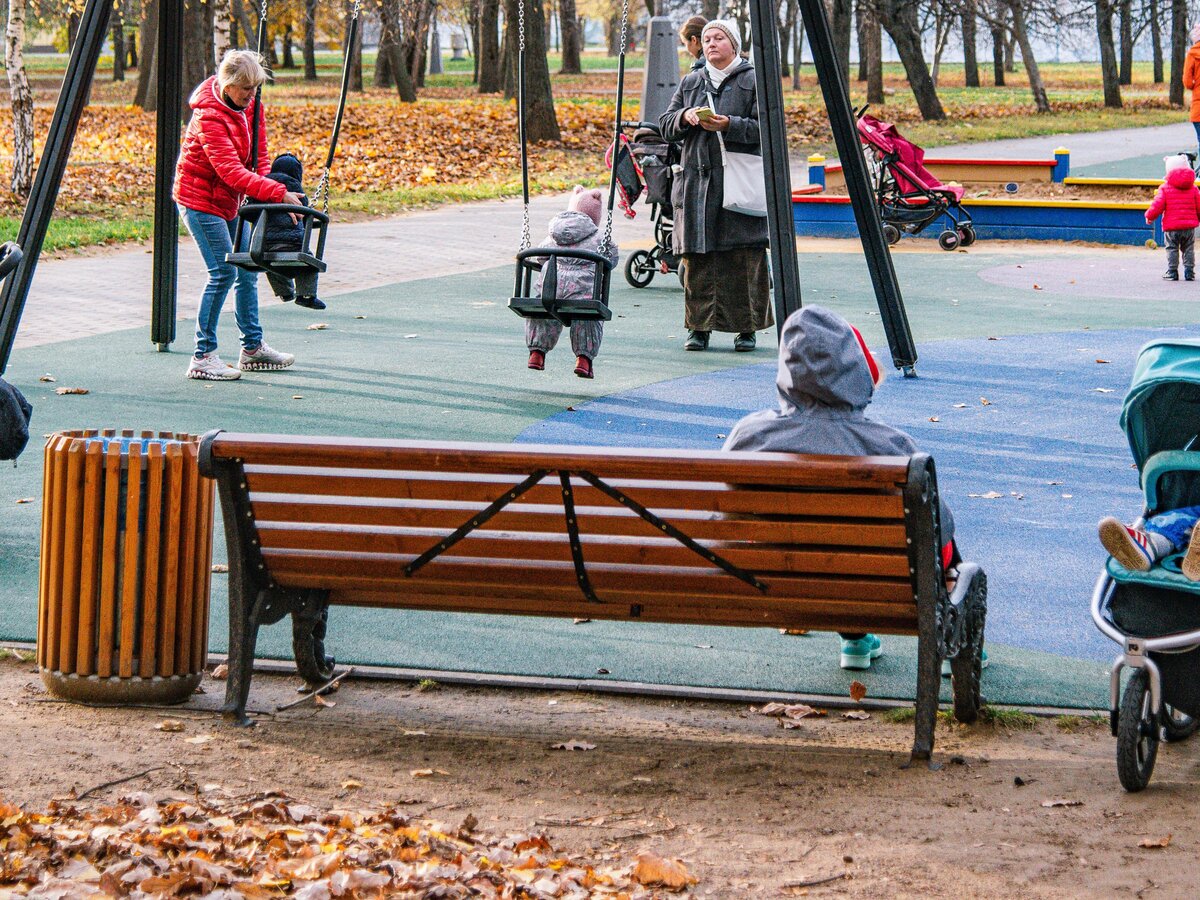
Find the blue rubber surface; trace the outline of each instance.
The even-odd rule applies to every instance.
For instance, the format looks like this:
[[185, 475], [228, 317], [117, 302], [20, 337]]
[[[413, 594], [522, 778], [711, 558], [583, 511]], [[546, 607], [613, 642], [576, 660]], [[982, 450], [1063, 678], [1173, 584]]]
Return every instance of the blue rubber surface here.
[[[1106, 558], [1096, 538], [1096, 522], [1108, 513], [1131, 519], [1141, 512], [1141, 495], [1124, 434], [1116, 424], [1139, 347], [1153, 337], [1192, 335], [1192, 330], [1178, 328], [1109, 332], [1074, 332], [928, 343], [919, 347], [918, 379], [889, 378], [879, 390], [869, 414], [909, 432], [935, 459], [941, 489], [954, 511], [963, 555], [982, 564], [989, 577], [988, 641], [1085, 660], [1108, 660], [1115, 648], [1094, 629], [1088, 611], [1091, 588]], [[732, 424], [745, 413], [776, 404], [774, 365], [766, 364], [672, 380], [594, 401], [529, 427], [519, 441], [658, 447], [718, 448]]]

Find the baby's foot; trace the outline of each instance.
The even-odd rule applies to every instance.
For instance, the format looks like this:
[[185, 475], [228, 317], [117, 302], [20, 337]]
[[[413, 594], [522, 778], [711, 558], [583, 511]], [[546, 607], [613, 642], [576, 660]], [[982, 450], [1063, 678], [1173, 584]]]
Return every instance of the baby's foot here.
[[298, 296], [295, 301], [296, 305], [299, 306], [317, 310], [326, 309], [326, 304], [318, 298], [314, 296]]
[[1101, 520], [1098, 527], [1100, 541], [1106, 551], [1124, 568], [1133, 571], [1149, 571], [1157, 557], [1155, 550], [1146, 534], [1123, 524], [1117, 518], [1109, 516]]

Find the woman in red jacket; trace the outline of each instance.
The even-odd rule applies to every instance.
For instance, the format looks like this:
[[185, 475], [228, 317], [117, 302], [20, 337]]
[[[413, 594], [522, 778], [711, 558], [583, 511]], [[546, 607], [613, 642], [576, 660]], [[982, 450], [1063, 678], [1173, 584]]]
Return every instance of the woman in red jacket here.
[[[286, 368], [294, 363], [294, 356], [271, 349], [263, 340], [258, 318], [257, 273], [245, 271], [225, 262], [226, 253], [232, 252], [237, 210], [245, 194], [260, 202], [302, 203], [302, 199], [279, 183], [264, 177], [270, 168], [264, 112], [254, 102], [256, 90], [267, 78], [258, 53], [233, 50], [226, 53], [215, 75], [196, 87], [189, 102], [193, 112], [186, 131], [177, 165], [173, 196], [208, 269], [208, 280], [198, 309], [195, 351], [186, 375], [191, 379], [232, 380], [239, 378], [242, 370], [269, 370]], [[242, 346], [237, 369], [221, 361], [217, 353], [217, 325], [223, 303], [231, 287], [235, 288], [235, 314]], [[251, 116], [259, 116], [258, 158], [251, 167]]]

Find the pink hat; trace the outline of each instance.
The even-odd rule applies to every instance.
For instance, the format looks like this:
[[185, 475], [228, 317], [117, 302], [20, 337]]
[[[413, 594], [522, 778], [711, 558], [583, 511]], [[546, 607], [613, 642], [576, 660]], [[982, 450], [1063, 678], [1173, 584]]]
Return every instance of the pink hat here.
[[600, 222], [603, 205], [603, 194], [599, 188], [586, 189], [580, 185], [576, 185], [569, 199], [568, 210], [584, 213], [598, 226]]

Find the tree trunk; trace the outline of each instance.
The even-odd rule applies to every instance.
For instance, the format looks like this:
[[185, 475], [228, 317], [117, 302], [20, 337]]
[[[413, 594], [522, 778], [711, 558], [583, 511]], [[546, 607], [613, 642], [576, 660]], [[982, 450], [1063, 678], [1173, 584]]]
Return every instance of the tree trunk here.
[[1184, 97], [1183, 72], [1188, 44], [1188, 0], [1172, 0], [1171, 5], [1172, 28], [1171, 33], [1171, 67], [1169, 91], [1169, 100], [1172, 106], [1180, 107], [1184, 106]]
[[345, 63], [349, 70], [349, 90], [362, 93], [364, 89], [362, 59], [362, 29], [358, 29], [353, 46], [348, 46], [353, 4], [348, 2], [346, 6], [343, 37], [343, 45], [346, 61]]
[[293, 23], [289, 20], [284, 27], [283, 40], [282, 68], [290, 70], [296, 68], [294, 58], [292, 45], [293, 39]]
[[141, 32], [143, 36], [141, 65], [138, 70], [138, 83], [134, 104], [149, 112], [157, 110], [157, 56], [159, 5], [157, 0], [147, 0]]
[[866, 4], [860, 1], [857, 5], [855, 21], [856, 36], [858, 51], [858, 66], [855, 80], [859, 82], [867, 82], [869, 75], [869, 64], [867, 46], [869, 42], [868, 27], [869, 12]]
[[479, 93], [497, 93], [503, 89], [503, 71], [501, 63], [499, 36], [499, 18], [500, 0], [481, 0], [479, 18], [479, 32], [477, 38], [477, 53], [479, 61], [478, 89]]
[[[528, 141], [560, 141], [561, 135], [555, 113], [545, 45], [543, 0], [525, 0], [525, 77], [526, 81], [525, 104], [526, 133]], [[512, 94], [516, 93], [516, 64], [519, 42], [518, 30], [519, 26], [516, 0], [507, 0], [506, 13], [507, 30], [506, 41], [512, 61]]]
[[1133, 47], [1134, 43], [1133, 32], [1133, 23], [1132, 0], [1119, 0], [1118, 13], [1119, 17], [1120, 49], [1119, 81], [1121, 85], [1132, 85]]
[[848, 86], [849, 70], [849, 60], [852, 26], [852, 0], [827, 0], [830, 8], [830, 23], [835, 54], [843, 80]]
[[77, 39], [81, 16], [79, 12], [72, 11], [68, 14], [67, 25], [67, 32], [68, 52], [72, 51]]
[[425, 80], [426, 56], [429, 39], [430, 24], [433, 14], [433, 5], [431, 0], [421, 0], [416, 29], [411, 41], [406, 44], [410, 58], [410, 76], [414, 84], [418, 86], [423, 86]]
[[190, 115], [186, 101], [192, 90], [214, 72], [215, 67], [213, 63], [213, 39], [211, 25], [207, 15], [208, 7], [196, 3], [185, 5], [182, 26], [183, 48], [183, 64], [181, 90], [184, 102], [181, 108]]
[[316, 81], [318, 77], [315, 60], [315, 23], [317, 7], [317, 0], [305, 0], [304, 34], [303, 39], [304, 79], [308, 81]]
[[701, 14], [710, 21], [719, 17], [720, 13], [720, 0], [702, 0], [702, 4]]
[[559, 74], [581, 74], [582, 35], [577, 15], [576, 0], [560, 0], [559, 7], [559, 27], [562, 45], [562, 64]]
[[1004, 30], [1003, 26], [993, 24], [990, 29], [992, 40], [994, 85], [998, 87], [1005, 86], [1004, 51]]
[[965, 0], [961, 15], [961, 25], [964, 54], [965, 86], [976, 88], [980, 87], [979, 71], [977, 53], [977, 29], [975, 0]]
[[373, 76], [373, 86], [381, 88], [392, 88], [395, 83], [392, 63], [393, 57], [392, 50], [398, 46], [398, 35], [400, 30], [398, 20], [398, 7], [395, 0], [385, 0], [379, 8], [380, 28], [375, 66]]
[[916, 5], [906, 0], [883, 0], [878, 7], [881, 24], [888, 32], [904, 65], [908, 79], [919, 108], [925, 120], [944, 120], [946, 116], [931, 78], [923, 52], [919, 19]]
[[13, 124], [13, 138], [14, 156], [12, 177], [10, 182], [11, 190], [23, 200], [28, 198], [31, 189], [34, 166], [34, 132], [33, 99], [23, 60], [23, 46], [25, 39], [26, 0], [9, 0], [5, 60], [9, 85]]
[[1046, 91], [1028, 34], [1022, 0], [1009, 0], [1008, 4], [1012, 13], [1013, 31], [1020, 48], [1022, 59], [1029, 79], [1031, 92], [1038, 113], [1047, 113], [1051, 110]]
[[1153, 81], [1156, 85], [1164, 82], [1164, 60], [1162, 44], [1162, 33], [1159, 0], [1148, 0], [1148, 6], [1150, 21], [1152, 49]]
[[869, 10], [864, 17], [866, 35], [867, 39], [865, 48], [867, 60], [867, 102], [873, 105], [882, 106], [886, 102], [883, 87], [882, 64], [882, 37], [881, 28], [877, 15]]
[[213, 11], [213, 42], [215, 59], [219, 62], [233, 45], [231, 38], [232, 12], [230, 0], [214, 0], [212, 5]]
[[792, 23], [793, 64], [792, 71], [792, 89], [798, 92], [801, 88], [801, 73], [804, 36], [804, 23], [798, 9], [800, 3], [794, 2], [791, 9]]
[[116, 82], [123, 82], [125, 78], [125, 71], [124, 28], [120, 4], [115, 4], [112, 13], [113, 20], [111, 32], [112, 52], [113, 57], [112, 80]]
[[1118, 66], [1114, 41], [1113, 14], [1114, 3], [1118, 0], [1096, 0], [1097, 33], [1098, 37], [1105, 108], [1121, 108], [1123, 104], [1121, 97]]

